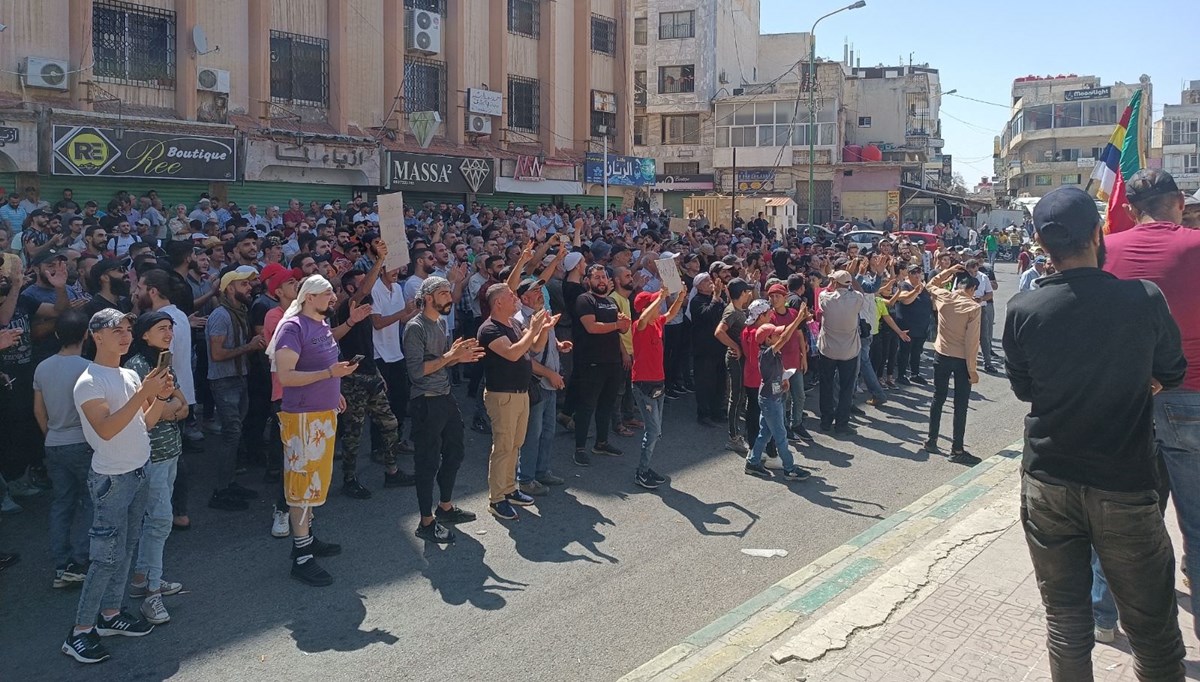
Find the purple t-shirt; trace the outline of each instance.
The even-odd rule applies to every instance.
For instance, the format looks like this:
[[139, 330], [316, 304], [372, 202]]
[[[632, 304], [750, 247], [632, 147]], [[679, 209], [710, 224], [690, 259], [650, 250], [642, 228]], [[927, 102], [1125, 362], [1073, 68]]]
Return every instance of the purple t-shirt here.
[[[275, 333], [278, 338], [276, 349], [289, 349], [300, 355], [295, 369], [302, 372], [325, 371], [338, 361], [339, 350], [328, 324], [323, 321], [319, 322], [304, 315], [300, 315], [281, 322]], [[300, 387], [283, 386], [281, 410], [288, 413], [318, 412], [338, 409], [340, 396], [340, 378], [328, 378]]]

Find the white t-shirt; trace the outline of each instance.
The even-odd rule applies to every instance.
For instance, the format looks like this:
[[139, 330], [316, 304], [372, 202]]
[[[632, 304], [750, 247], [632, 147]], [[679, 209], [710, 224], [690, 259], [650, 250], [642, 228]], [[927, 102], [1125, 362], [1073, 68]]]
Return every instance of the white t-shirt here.
[[[150, 440], [142, 410], [138, 411], [132, 420], [110, 440], [104, 440], [95, 431], [86, 416], [81, 417], [84, 435], [88, 443], [93, 449], [92, 470], [101, 475], [118, 475], [128, 473], [145, 465], [150, 458]], [[74, 388], [74, 400], [76, 408], [82, 413], [82, 405], [96, 399], [103, 400], [107, 403], [110, 413], [116, 412], [132, 399], [142, 383], [134, 370], [123, 368], [111, 368], [93, 363], [81, 375]]]
[[[385, 317], [392, 315], [404, 309], [406, 303], [403, 288], [400, 284], [394, 283], [390, 289], [381, 279], [377, 279], [372, 289], [372, 313]], [[372, 329], [376, 359], [391, 363], [400, 361], [404, 358], [401, 341], [401, 322], [396, 322], [382, 329]]]
[[982, 302], [983, 297], [993, 292], [989, 275], [980, 270], [977, 273], [976, 277], [979, 283], [974, 296], [975, 300]]
[[174, 334], [170, 349], [173, 355], [172, 368], [175, 374], [175, 380], [188, 405], [196, 404], [194, 377], [192, 367], [192, 344], [190, 323], [187, 316], [174, 305], [168, 305], [159, 310], [170, 315], [174, 323]]

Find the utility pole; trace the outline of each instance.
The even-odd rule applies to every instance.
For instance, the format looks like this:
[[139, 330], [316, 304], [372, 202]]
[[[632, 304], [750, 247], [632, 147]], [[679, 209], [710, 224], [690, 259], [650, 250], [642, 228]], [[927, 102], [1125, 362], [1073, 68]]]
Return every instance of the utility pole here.
[[736, 210], [737, 184], [737, 146], [732, 146], [732, 163], [733, 169], [732, 173], [731, 194], [731, 207], [730, 222], [729, 229], [732, 234], [733, 226], [734, 214]]

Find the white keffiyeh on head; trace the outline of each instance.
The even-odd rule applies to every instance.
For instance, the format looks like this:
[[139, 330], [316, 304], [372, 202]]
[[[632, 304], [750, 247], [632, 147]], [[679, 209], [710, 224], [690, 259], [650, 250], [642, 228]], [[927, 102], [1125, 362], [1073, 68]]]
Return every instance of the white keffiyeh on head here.
[[321, 275], [311, 275], [302, 281], [297, 295], [282, 316], [270, 341], [266, 350], [267, 355], [271, 362], [271, 370], [276, 371], [275, 356], [279, 335], [278, 331], [286, 321], [300, 315], [303, 305], [308, 296], [326, 293], [333, 290], [331, 283]]

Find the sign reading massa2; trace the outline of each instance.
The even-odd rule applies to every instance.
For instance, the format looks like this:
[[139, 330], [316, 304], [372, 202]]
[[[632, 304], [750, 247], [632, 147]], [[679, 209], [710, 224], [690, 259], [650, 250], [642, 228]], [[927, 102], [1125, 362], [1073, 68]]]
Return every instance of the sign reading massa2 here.
[[389, 152], [384, 185], [389, 189], [401, 189], [413, 191], [442, 192], [458, 194], [493, 194], [495, 190], [495, 168], [492, 158], [458, 157], [400, 152]]
[[178, 134], [126, 130], [119, 137], [114, 129], [85, 126], [54, 125], [53, 133], [52, 174], [61, 175], [232, 181], [237, 177], [236, 143], [234, 137], [207, 137]]

